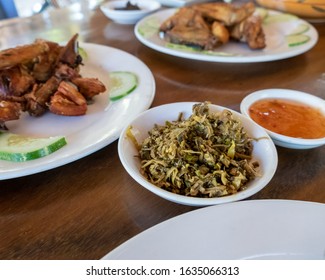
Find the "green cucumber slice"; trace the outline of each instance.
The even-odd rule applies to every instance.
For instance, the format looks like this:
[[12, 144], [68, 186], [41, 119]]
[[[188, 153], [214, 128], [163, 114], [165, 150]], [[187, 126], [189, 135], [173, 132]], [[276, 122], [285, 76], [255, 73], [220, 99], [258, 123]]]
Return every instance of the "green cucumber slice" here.
[[138, 79], [137, 77], [134, 73], [130, 72], [120, 71], [110, 72], [110, 89], [109, 91], [110, 97], [109, 97], [111, 101], [115, 101], [120, 99], [131, 93], [136, 88], [138, 84]]
[[295, 34], [297, 35], [292, 35], [286, 36], [286, 41], [289, 47], [293, 47], [301, 45], [307, 43], [310, 39], [311, 38], [307, 35], [301, 34]]
[[140, 25], [139, 24], [138, 31], [143, 37], [147, 38], [152, 36], [158, 32], [159, 32], [159, 29], [160, 23], [158, 19], [159, 18], [154, 17], [147, 20]]
[[84, 60], [88, 58], [88, 54], [85, 50], [85, 49], [79, 46], [78, 47], [78, 51], [79, 55], [83, 58], [81, 59], [85, 59]]
[[4, 160], [18, 162], [23, 162], [40, 158], [48, 155], [56, 151], [62, 147], [67, 144], [65, 137], [61, 136], [57, 136], [45, 138], [36, 138], [15, 134], [7, 132], [0, 132], [0, 160]]
[[296, 35], [304, 33], [308, 31], [309, 29], [309, 25], [305, 24], [306, 23], [302, 23], [298, 25], [290, 34], [291, 35]]
[[287, 14], [283, 13], [284, 14], [268, 14], [265, 18], [263, 22], [264, 24], [268, 24], [284, 22], [295, 20], [299, 19], [298, 18], [297, 16], [291, 14]]

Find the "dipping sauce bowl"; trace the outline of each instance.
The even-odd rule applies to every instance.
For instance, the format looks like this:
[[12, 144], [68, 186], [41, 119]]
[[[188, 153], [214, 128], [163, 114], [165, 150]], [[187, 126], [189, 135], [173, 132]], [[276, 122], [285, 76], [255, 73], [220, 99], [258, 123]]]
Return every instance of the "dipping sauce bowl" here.
[[322, 99], [313, 95], [299, 91], [284, 89], [268, 89], [251, 93], [242, 100], [240, 108], [241, 113], [253, 120], [257, 124], [265, 129], [276, 145], [288, 148], [299, 149], [306, 149], [318, 147], [325, 144], [325, 101]]

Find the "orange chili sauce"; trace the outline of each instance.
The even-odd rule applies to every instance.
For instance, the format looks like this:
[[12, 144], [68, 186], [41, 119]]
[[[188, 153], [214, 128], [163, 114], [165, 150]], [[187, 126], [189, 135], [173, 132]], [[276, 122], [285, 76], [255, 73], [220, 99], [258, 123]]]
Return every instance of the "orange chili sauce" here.
[[260, 125], [267, 129], [276, 133], [292, 137], [309, 139], [313, 139], [325, 137], [325, 117], [318, 109], [307, 106], [301, 103], [297, 103], [292, 101], [281, 99], [265, 99], [254, 103], [253, 103], [249, 109], [249, 114], [252, 119]]

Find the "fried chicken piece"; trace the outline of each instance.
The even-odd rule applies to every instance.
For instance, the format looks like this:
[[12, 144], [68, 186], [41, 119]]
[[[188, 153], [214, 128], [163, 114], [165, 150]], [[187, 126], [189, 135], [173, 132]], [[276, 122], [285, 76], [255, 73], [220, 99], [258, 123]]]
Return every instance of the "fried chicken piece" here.
[[205, 50], [212, 50], [220, 45], [225, 44], [232, 38], [242, 42], [246, 42], [251, 49], [260, 49], [266, 47], [264, 30], [262, 28], [262, 19], [254, 15], [255, 5], [251, 2], [240, 5], [231, 4], [230, 3], [203, 3], [181, 8], [177, 12], [162, 23], [160, 27], [160, 31], [164, 32], [164, 37], [167, 41], [178, 44], [182, 44], [192, 46], [197, 46]]
[[192, 46], [199, 47], [206, 50], [211, 50], [215, 48], [217, 44], [217, 39], [213, 36], [211, 32], [205, 29], [201, 29], [194, 27], [186, 27], [178, 26], [172, 29], [172, 30], [165, 33], [165, 38], [172, 43], [181, 44]]
[[177, 13], [168, 19], [161, 25], [160, 30], [164, 31], [165, 39], [173, 43], [189, 45], [193, 46], [197, 46], [203, 49], [210, 50], [216, 47], [219, 42], [217, 38], [212, 34], [210, 26], [206, 23], [199, 12], [190, 8], [186, 7], [180, 9]]
[[[48, 52], [42, 54], [37, 57], [37, 62], [33, 64], [32, 68], [31, 70], [35, 79], [40, 82], [44, 82], [52, 76], [55, 68], [57, 59], [60, 52], [63, 47], [61, 47], [58, 43], [47, 41], [43, 41], [48, 45], [49, 49]], [[37, 38], [36, 42], [39, 42], [44, 40], [38, 39]]]
[[211, 31], [212, 33], [217, 39], [219, 41], [223, 44], [227, 43], [229, 41], [229, 37], [230, 37], [228, 29], [221, 23], [217, 21], [214, 21], [211, 26]]
[[252, 15], [238, 24], [233, 27], [230, 33], [230, 36], [235, 39], [239, 41], [247, 43], [251, 49], [260, 49], [265, 48], [266, 44], [265, 39], [265, 35], [262, 26], [262, 19], [261, 17], [256, 15]]
[[20, 66], [16, 66], [12, 68], [1, 71], [0, 72], [0, 95], [2, 99], [6, 99], [6, 97], [13, 96], [22, 96], [25, 92], [29, 90], [35, 82], [35, 80], [33, 76], [29, 74], [29, 73], [21, 64]]
[[79, 66], [82, 62], [82, 57], [79, 55], [78, 50], [78, 43], [77, 38], [78, 40], [78, 34], [75, 34], [61, 50], [59, 55], [58, 58], [57, 64], [61, 63], [69, 65], [70, 67], [75, 68]]
[[25, 106], [24, 111], [26, 111], [32, 116], [40, 116], [46, 112], [46, 108], [47, 108], [45, 104], [41, 105], [37, 102], [37, 100], [35, 96], [35, 94], [39, 87], [38, 84], [34, 84], [33, 88], [32, 89], [29, 93], [25, 94], [24, 97], [26, 101], [26, 105]]
[[206, 3], [193, 5], [192, 8], [200, 12], [204, 18], [210, 21], [219, 21], [223, 23], [227, 26], [230, 26], [238, 23], [254, 13], [255, 9], [255, 5], [251, 2], [241, 5], [237, 5], [225, 3], [221, 3], [217, 2], [218, 3]]
[[11, 120], [15, 120], [19, 119], [20, 115], [21, 107], [20, 103], [2, 100], [1, 102], [0, 100], [0, 126], [3, 127], [5, 122]]
[[62, 80], [56, 77], [57, 76], [52, 76], [52, 77], [39, 87], [35, 93], [35, 97], [37, 102], [38, 103], [42, 106], [45, 106], [46, 104], [49, 100], [52, 94], [57, 91], [58, 88], [61, 81]]
[[78, 116], [86, 114], [87, 108], [87, 104], [86, 100], [83, 96], [72, 84], [62, 81], [57, 91], [51, 98], [49, 109], [52, 113], [60, 115], [69, 116]]
[[77, 78], [72, 79], [72, 83], [76, 85], [77, 86], [80, 93], [88, 100], [92, 99], [95, 96], [107, 90], [104, 84], [96, 78], [87, 78], [79, 77]]
[[[5, 50], [0, 52], [0, 129], [6, 129], [5, 122], [11, 120], [18, 119], [21, 111], [25, 111], [34, 116], [40, 116], [48, 110], [56, 114], [71, 116], [85, 115], [87, 108], [87, 100], [89, 100], [94, 96], [106, 90], [105, 86], [96, 78], [82, 78], [80, 72], [80, 65], [82, 65], [82, 57], [79, 55], [77, 38], [79, 34], [75, 34], [65, 46], [61, 46], [57, 43], [38, 39], [32, 44]], [[71, 83], [74, 78], [77, 85]]]
[[26, 100], [26, 111], [32, 116], [39, 116], [43, 114], [46, 110], [51, 97], [57, 90], [61, 81], [62, 80], [56, 77], [57, 76], [52, 76], [51, 78], [47, 80], [44, 84], [38, 85], [40, 84], [35, 84], [33, 87], [32, 91], [24, 95]]
[[38, 56], [44, 53], [48, 52], [49, 48], [47, 44], [43, 41], [39, 41], [32, 44], [20, 46], [14, 48], [10, 48], [2, 51], [0, 53], [0, 70], [1, 70], [13, 67], [19, 64], [25, 64], [29, 63], [34, 60]]
[[207, 24], [202, 17], [200, 13], [189, 7], [184, 7], [179, 9], [176, 13], [163, 22], [160, 27], [160, 31], [166, 32], [167, 31], [172, 29], [176, 26], [189, 27], [204, 28], [208, 28]]
[[77, 77], [80, 77], [80, 70], [77, 66], [77, 68], [73, 68], [66, 64], [59, 63], [56, 68], [55, 71], [54, 75], [60, 79], [71, 80]]

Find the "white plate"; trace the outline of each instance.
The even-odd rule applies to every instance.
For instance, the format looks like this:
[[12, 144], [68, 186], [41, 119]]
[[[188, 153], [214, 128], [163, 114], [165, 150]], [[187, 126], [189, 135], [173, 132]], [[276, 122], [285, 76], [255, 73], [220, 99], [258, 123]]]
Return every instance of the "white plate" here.
[[107, 254], [103, 259], [148, 259], [166, 259], [180, 259], [184, 260], [193, 259], [224, 259], [228, 260], [235, 259], [325, 259], [325, 204], [299, 201], [279, 200], [252, 200], [207, 207], [180, 215], [157, 225], [139, 234]]
[[[278, 60], [296, 56], [305, 52], [312, 48], [316, 43], [318, 39], [318, 34], [315, 28], [307, 22], [295, 16], [281, 13], [276, 11], [266, 10], [268, 14], [267, 23], [262, 24], [266, 37], [266, 42], [267, 46], [261, 50], [251, 50], [246, 44], [237, 42], [230, 42], [218, 48], [217, 51], [205, 51], [197, 50], [184, 46], [169, 43], [159, 36], [159, 26], [168, 18], [175, 13], [177, 9], [169, 9], [157, 12], [144, 18], [137, 23], [135, 27], [135, 34], [139, 41], [151, 48], [160, 52], [179, 57], [204, 61], [230, 63], [240, 63], [261, 62]], [[310, 37], [309, 41], [300, 45], [289, 47], [286, 41], [288, 35], [295, 33], [298, 27], [303, 24], [309, 27], [303, 34]]]
[[86, 43], [80, 43], [81, 47], [87, 52], [88, 56], [84, 61], [85, 65], [81, 67], [81, 72], [84, 77], [98, 77], [108, 88], [109, 72], [114, 71], [130, 71], [136, 73], [139, 80], [139, 84], [135, 91], [119, 101], [114, 102], [110, 102], [108, 92], [99, 95], [94, 98], [94, 103], [88, 106], [88, 110], [85, 116], [75, 117], [59, 116], [51, 113], [47, 113], [39, 118], [31, 117], [27, 114], [22, 115], [19, 120], [8, 122], [7, 125], [11, 132], [25, 135], [43, 137], [62, 135], [66, 137], [68, 144], [54, 153], [42, 158], [26, 162], [18, 163], [4, 161], [0, 161], [0, 179], [7, 179], [36, 173], [57, 167], [71, 162], [86, 156], [108, 145], [117, 139], [123, 127], [127, 123], [141, 112], [149, 108], [153, 100], [155, 93], [155, 83], [153, 75], [147, 66], [137, 58], [121, 50], [99, 45]]
[[265, 187], [269, 183], [277, 169], [278, 159], [277, 152], [273, 142], [264, 129], [257, 125], [248, 118], [237, 112], [221, 106], [210, 104], [209, 108], [211, 112], [220, 112], [226, 109], [232, 112], [232, 115], [239, 120], [250, 138], [261, 140], [253, 141], [252, 161], [257, 161], [259, 165], [257, 172], [261, 175], [248, 182], [244, 189], [228, 196], [206, 198], [186, 196], [170, 192], [159, 187], [148, 181], [140, 172], [140, 161], [138, 156], [138, 151], [135, 147], [134, 143], [127, 135], [128, 127], [132, 126], [133, 132], [139, 144], [142, 143], [144, 139], [148, 137], [148, 131], [152, 129], [155, 124], [164, 125], [166, 121], [174, 121], [178, 119], [180, 113], [182, 113], [185, 120], [192, 115], [192, 109], [195, 102], [178, 102], [163, 105], [151, 108], [140, 114], [127, 126], [123, 130], [119, 139], [118, 148], [119, 156], [122, 164], [131, 177], [146, 189], [159, 196], [170, 201], [177, 203], [194, 206], [206, 206], [242, 200], [255, 194]]

